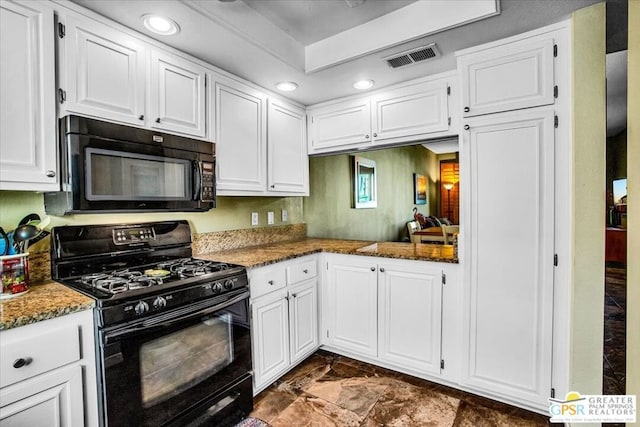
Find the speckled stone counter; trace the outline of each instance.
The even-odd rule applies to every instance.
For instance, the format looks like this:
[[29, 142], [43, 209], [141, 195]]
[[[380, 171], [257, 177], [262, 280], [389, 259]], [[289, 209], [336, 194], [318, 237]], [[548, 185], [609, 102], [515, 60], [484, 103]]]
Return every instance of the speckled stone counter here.
[[440, 245], [405, 243], [396, 243], [327, 239], [307, 238], [299, 240], [248, 247], [231, 250], [197, 254], [196, 257], [242, 265], [248, 268], [254, 268], [314, 253], [324, 252], [357, 255], [440, 262], [457, 263], [458, 259], [453, 256], [453, 245]]
[[26, 294], [6, 300], [0, 300], [0, 330], [5, 330], [61, 316], [75, 312], [93, 308], [95, 304], [94, 300], [56, 282], [46, 281], [39, 284], [32, 284]]

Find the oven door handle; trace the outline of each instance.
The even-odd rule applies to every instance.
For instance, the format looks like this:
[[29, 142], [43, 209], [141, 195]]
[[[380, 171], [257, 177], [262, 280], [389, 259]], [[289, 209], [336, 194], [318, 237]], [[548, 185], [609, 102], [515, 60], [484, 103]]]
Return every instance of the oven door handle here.
[[[131, 326], [121, 329], [104, 333], [104, 339], [107, 343], [116, 338], [120, 338], [124, 336], [133, 336], [169, 326], [182, 321], [205, 316], [228, 307], [249, 297], [249, 291], [246, 291], [226, 301], [194, 311], [186, 310], [178, 310], [178, 313], [174, 312], [167, 313], [156, 318], [147, 320], [135, 326]], [[175, 313], [179, 316], [173, 317]]]

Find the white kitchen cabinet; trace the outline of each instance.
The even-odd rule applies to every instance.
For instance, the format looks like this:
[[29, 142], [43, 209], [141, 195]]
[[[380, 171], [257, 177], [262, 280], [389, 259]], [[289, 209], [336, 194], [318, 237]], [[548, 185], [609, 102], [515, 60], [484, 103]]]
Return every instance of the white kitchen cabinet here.
[[350, 148], [361, 147], [371, 143], [371, 103], [368, 97], [336, 103], [318, 108], [312, 108], [308, 110], [309, 124], [308, 140], [309, 154], [313, 154], [345, 150]]
[[268, 101], [267, 130], [267, 137], [268, 147], [267, 151], [268, 191], [294, 193], [308, 195], [309, 164], [307, 155], [306, 132], [306, 119], [304, 110], [293, 105], [270, 97]]
[[213, 84], [214, 111], [215, 123], [214, 142], [216, 142], [217, 166], [217, 190], [219, 195], [236, 195], [244, 193], [248, 195], [253, 192], [261, 193], [266, 191], [266, 170], [267, 164], [266, 157], [267, 153], [266, 148], [266, 95], [246, 85], [222, 76], [215, 76]]
[[154, 50], [151, 54], [151, 89], [150, 93], [151, 103], [150, 113], [151, 127], [165, 131], [176, 132], [202, 138], [206, 137], [205, 103], [206, 93], [205, 86], [206, 72], [204, 68], [192, 62], [159, 50]]
[[462, 83], [462, 99], [463, 117], [468, 117], [517, 109], [554, 104], [554, 38], [547, 34], [540, 35], [489, 48], [474, 48], [458, 53], [458, 69]]
[[447, 131], [449, 127], [448, 91], [449, 83], [442, 80], [433, 82], [427, 81], [402, 87], [376, 95], [372, 97], [372, 135], [374, 144], [388, 143], [403, 140], [415, 140], [428, 138], [431, 133]]
[[248, 271], [251, 296], [252, 314], [252, 342], [254, 377], [254, 395], [261, 391], [282, 375], [317, 349], [319, 345], [318, 334], [317, 257], [312, 255], [253, 269]]
[[328, 257], [328, 269], [326, 286], [325, 315], [326, 336], [322, 338], [327, 345], [359, 354], [373, 357], [377, 356], [377, 320], [378, 314], [377, 305], [378, 301], [377, 286], [377, 263], [370, 258], [354, 256], [332, 256]]
[[378, 266], [378, 302], [379, 312], [378, 321], [379, 359], [427, 374], [439, 375], [441, 370], [442, 293], [442, 270], [425, 264], [387, 261], [382, 259]]
[[55, 42], [53, 9], [48, 2], [19, 2], [1, 1], [0, 9], [0, 190], [56, 191], [59, 186], [57, 163], [57, 126], [55, 114]]
[[66, 28], [64, 37], [65, 79], [61, 78], [61, 90], [66, 91], [66, 98], [60, 106], [65, 112], [91, 116], [102, 119], [142, 126], [146, 123], [145, 86], [147, 82], [148, 51], [145, 45], [137, 39], [97, 21], [80, 18], [74, 14], [69, 14], [63, 22]]
[[94, 342], [93, 315], [91, 310], [84, 311], [7, 330], [0, 332], [0, 408], [0, 424], [4, 426], [90, 426], [97, 425], [97, 392]]
[[530, 407], [545, 408], [551, 385], [554, 273], [554, 111], [552, 107], [537, 108], [470, 118], [463, 122], [469, 127], [463, 134], [462, 158], [467, 168], [468, 189], [465, 202], [468, 206], [465, 246], [469, 249], [466, 254], [465, 283], [463, 288], [465, 353], [462, 384], [487, 395], [514, 400]]

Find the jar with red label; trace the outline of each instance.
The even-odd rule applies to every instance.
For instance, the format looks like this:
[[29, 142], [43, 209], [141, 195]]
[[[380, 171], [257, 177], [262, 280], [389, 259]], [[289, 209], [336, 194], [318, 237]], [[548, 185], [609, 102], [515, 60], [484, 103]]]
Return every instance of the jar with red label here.
[[28, 253], [6, 256], [0, 256], [0, 277], [2, 282], [2, 286], [0, 294], [0, 299], [5, 299], [14, 297], [26, 293], [29, 288], [29, 278]]

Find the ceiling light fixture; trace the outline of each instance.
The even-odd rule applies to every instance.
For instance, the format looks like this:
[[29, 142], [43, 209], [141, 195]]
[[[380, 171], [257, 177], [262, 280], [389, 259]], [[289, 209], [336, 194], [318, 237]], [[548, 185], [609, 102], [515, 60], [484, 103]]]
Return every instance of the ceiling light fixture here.
[[356, 82], [353, 85], [354, 88], [360, 90], [365, 90], [370, 88], [374, 85], [374, 81], [372, 80], [360, 80]]
[[276, 87], [278, 90], [288, 92], [296, 90], [298, 88], [298, 84], [294, 82], [284, 81], [285, 82], [281, 82], [277, 83]]
[[180, 27], [176, 22], [169, 18], [163, 16], [152, 14], [146, 14], [141, 17], [144, 24], [147, 29], [155, 33], [162, 35], [172, 35], [176, 34], [180, 31]]

